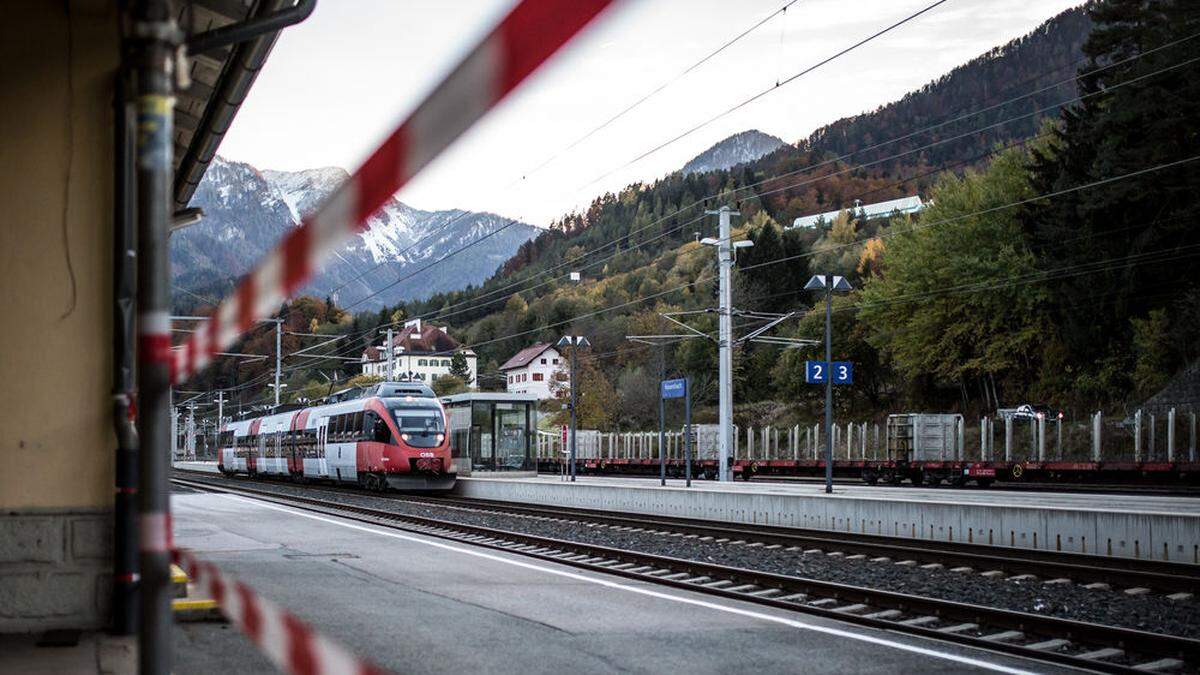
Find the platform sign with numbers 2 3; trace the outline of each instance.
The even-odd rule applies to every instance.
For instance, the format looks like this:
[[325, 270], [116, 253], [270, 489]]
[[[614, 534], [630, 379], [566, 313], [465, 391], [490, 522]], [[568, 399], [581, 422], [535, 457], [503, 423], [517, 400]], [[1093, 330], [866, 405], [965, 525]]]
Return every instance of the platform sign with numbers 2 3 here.
[[[823, 361], [816, 361], [810, 360], [805, 362], [805, 374], [807, 383], [824, 384], [831, 369], [834, 384], [851, 384], [853, 380], [853, 362], [836, 361], [829, 364]], [[826, 367], [832, 364], [832, 369]]]

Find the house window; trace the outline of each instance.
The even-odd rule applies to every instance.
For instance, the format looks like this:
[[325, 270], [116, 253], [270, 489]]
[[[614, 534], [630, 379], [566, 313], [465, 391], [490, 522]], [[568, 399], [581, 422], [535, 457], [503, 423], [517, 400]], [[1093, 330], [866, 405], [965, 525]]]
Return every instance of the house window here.
[[442, 359], [441, 362], [441, 366], [446, 367], [450, 367], [451, 363], [449, 359]]
[[552, 360], [552, 364], [554, 365], [558, 365], [559, 363], [559, 359], [557, 358], [553, 358]]
[[533, 373], [532, 377], [533, 381], [543, 381], [543, 374], [541, 373]]
[[508, 377], [508, 383], [510, 384], [514, 383], [514, 376], [510, 374]]
[[426, 359], [419, 359], [418, 362], [418, 366], [427, 366], [428, 364], [428, 360]]
[[546, 365], [547, 364], [547, 360], [546, 358], [542, 358], [541, 357], [540, 362], [542, 365]]

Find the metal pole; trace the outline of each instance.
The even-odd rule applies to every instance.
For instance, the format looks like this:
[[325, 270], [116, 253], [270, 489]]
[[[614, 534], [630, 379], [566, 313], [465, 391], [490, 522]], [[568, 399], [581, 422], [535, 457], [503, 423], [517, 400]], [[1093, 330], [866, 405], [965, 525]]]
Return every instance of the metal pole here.
[[1013, 425], [1011, 415], [1005, 415], [1004, 419], [1005, 427], [1005, 462], [1011, 462], [1012, 458]]
[[1134, 419], [1134, 462], [1141, 462], [1141, 452], [1142, 446], [1141, 442], [1142, 438], [1142, 412], [1140, 409], [1135, 412]]
[[276, 321], [275, 326], [275, 364], [274, 387], [274, 404], [277, 409], [279, 405], [281, 369], [281, 331], [282, 321]]
[[659, 448], [660, 470], [660, 485], [665, 486], [666, 482], [665, 460], [665, 404], [660, 389], [659, 404], [660, 421], [659, 430]]
[[719, 272], [719, 425], [720, 432], [719, 451], [719, 481], [730, 481], [730, 456], [734, 446], [732, 412], [732, 325], [731, 320], [732, 300], [731, 274], [733, 263], [733, 254], [730, 219], [732, 215], [740, 215], [724, 205], [716, 211], [719, 218], [719, 240], [718, 244]]
[[1154, 460], [1156, 446], [1155, 439], [1156, 427], [1155, 416], [1152, 412], [1149, 416], [1149, 433], [1148, 460]]
[[394, 360], [393, 337], [393, 329], [389, 327], [386, 333], [386, 363], [387, 381], [394, 381]]
[[1195, 412], [1190, 412], [1189, 441], [1189, 462], [1196, 462], [1196, 437], [1197, 429]]
[[138, 439], [131, 407], [135, 398], [135, 373], [136, 229], [134, 186], [133, 140], [136, 136], [136, 119], [130, 101], [130, 75], [123, 65], [114, 81], [114, 222], [113, 253], [114, 272], [113, 305], [113, 417], [116, 434], [113, 547], [112, 632], [117, 635], [133, 635], [137, 629], [137, 566], [138, 550], [136, 510]]
[[691, 467], [693, 452], [693, 440], [691, 414], [691, 396], [690, 377], [685, 378], [685, 427], [686, 431], [685, 460], [685, 470], [686, 486], [690, 488], [692, 475]]
[[833, 421], [832, 374], [830, 370], [832, 362], [831, 333], [832, 300], [833, 286], [833, 275], [826, 273], [825, 278], [826, 304], [825, 325], [825, 365], [826, 375], [825, 410], [825, 434], [827, 439], [825, 475], [825, 493], [832, 493], [833, 489]]
[[132, 5], [138, 127], [135, 156], [137, 189], [138, 366], [137, 379], [139, 415], [137, 429], [140, 441], [138, 494], [141, 622], [138, 643], [139, 672], [148, 675], [171, 673], [172, 614], [168, 571], [172, 538], [169, 509], [170, 431], [168, 391], [170, 386], [170, 272], [167, 243], [172, 200], [173, 164], [173, 124], [172, 69], [174, 49], [181, 38], [166, 0], [143, 0]]
[[576, 372], [578, 341], [577, 336], [571, 336], [571, 358], [570, 373], [571, 381], [570, 440], [570, 455], [569, 459], [570, 469], [570, 482], [576, 482], [576, 451], [577, 411], [577, 381]]
[[1092, 457], [1093, 461], [1097, 462], [1101, 461], [1102, 441], [1101, 443], [1102, 423], [1102, 412], [1098, 410], [1093, 417], [1093, 442]]
[[1037, 445], [1037, 457], [1039, 462], [1045, 460], [1045, 420], [1043, 416], [1038, 416], [1036, 419]]
[[1167, 462], [1173, 462], [1175, 453], [1175, 418], [1176, 412], [1174, 407], [1168, 410], [1167, 423]]

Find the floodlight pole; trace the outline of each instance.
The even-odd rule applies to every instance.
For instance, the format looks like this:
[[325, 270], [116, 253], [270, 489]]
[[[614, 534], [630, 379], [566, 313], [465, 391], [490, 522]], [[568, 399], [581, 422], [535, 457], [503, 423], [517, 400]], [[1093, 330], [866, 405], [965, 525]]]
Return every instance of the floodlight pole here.
[[577, 418], [577, 383], [576, 372], [578, 343], [572, 337], [571, 358], [571, 391], [570, 424], [571, 429], [569, 466], [570, 482], [576, 482]]
[[733, 442], [732, 397], [732, 350], [733, 346], [731, 313], [732, 301], [731, 274], [733, 263], [733, 248], [730, 217], [741, 214], [724, 205], [716, 210], [709, 210], [705, 213], [719, 216], [718, 250], [719, 270], [719, 334], [718, 338], [719, 358], [719, 463], [718, 481], [730, 481], [730, 458]]
[[833, 402], [832, 385], [833, 377], [832, 364], [831, 331], [832, 300], [834, 281], [833, 274], [825, 274], [825, 297], [826, 301], [825, 324], [825, 390], [825, 435], [827, 444], [825, 456], [825, 493], [833, 493], [833, 437], [832, 433], [833, 419]]

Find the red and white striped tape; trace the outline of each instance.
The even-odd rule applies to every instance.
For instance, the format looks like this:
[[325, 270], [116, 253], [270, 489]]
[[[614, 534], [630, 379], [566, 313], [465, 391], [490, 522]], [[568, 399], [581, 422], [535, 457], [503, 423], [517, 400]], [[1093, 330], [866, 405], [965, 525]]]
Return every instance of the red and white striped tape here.
[[316, 632], [310, 625], [271, 602], [260, 597], [247, 586], [226, 576], [214, 564], [200, 560], [192, 553], [184, 549], [175, 549], [174, 560], [205, 595], [216, 601], [222, 613], [256, 645], [280, 671], [294, 675], [386, 675], [388, 671], [357, 657], [343, 646]]
[[446, 78], [339, 189], [297, 227], [244, 278], [232, 296], [225, 299], [175, 355], [171, 373], [172, 383], [180, 383], [206, 366], [217, 352], [228, 348], [258, 320], [271, 316], [283, 301], [305, 284], [323, 258], [365, 227], [368, 217], [451, 143], [508, 94], [613, 1], [611, 0], [523, 0]]

